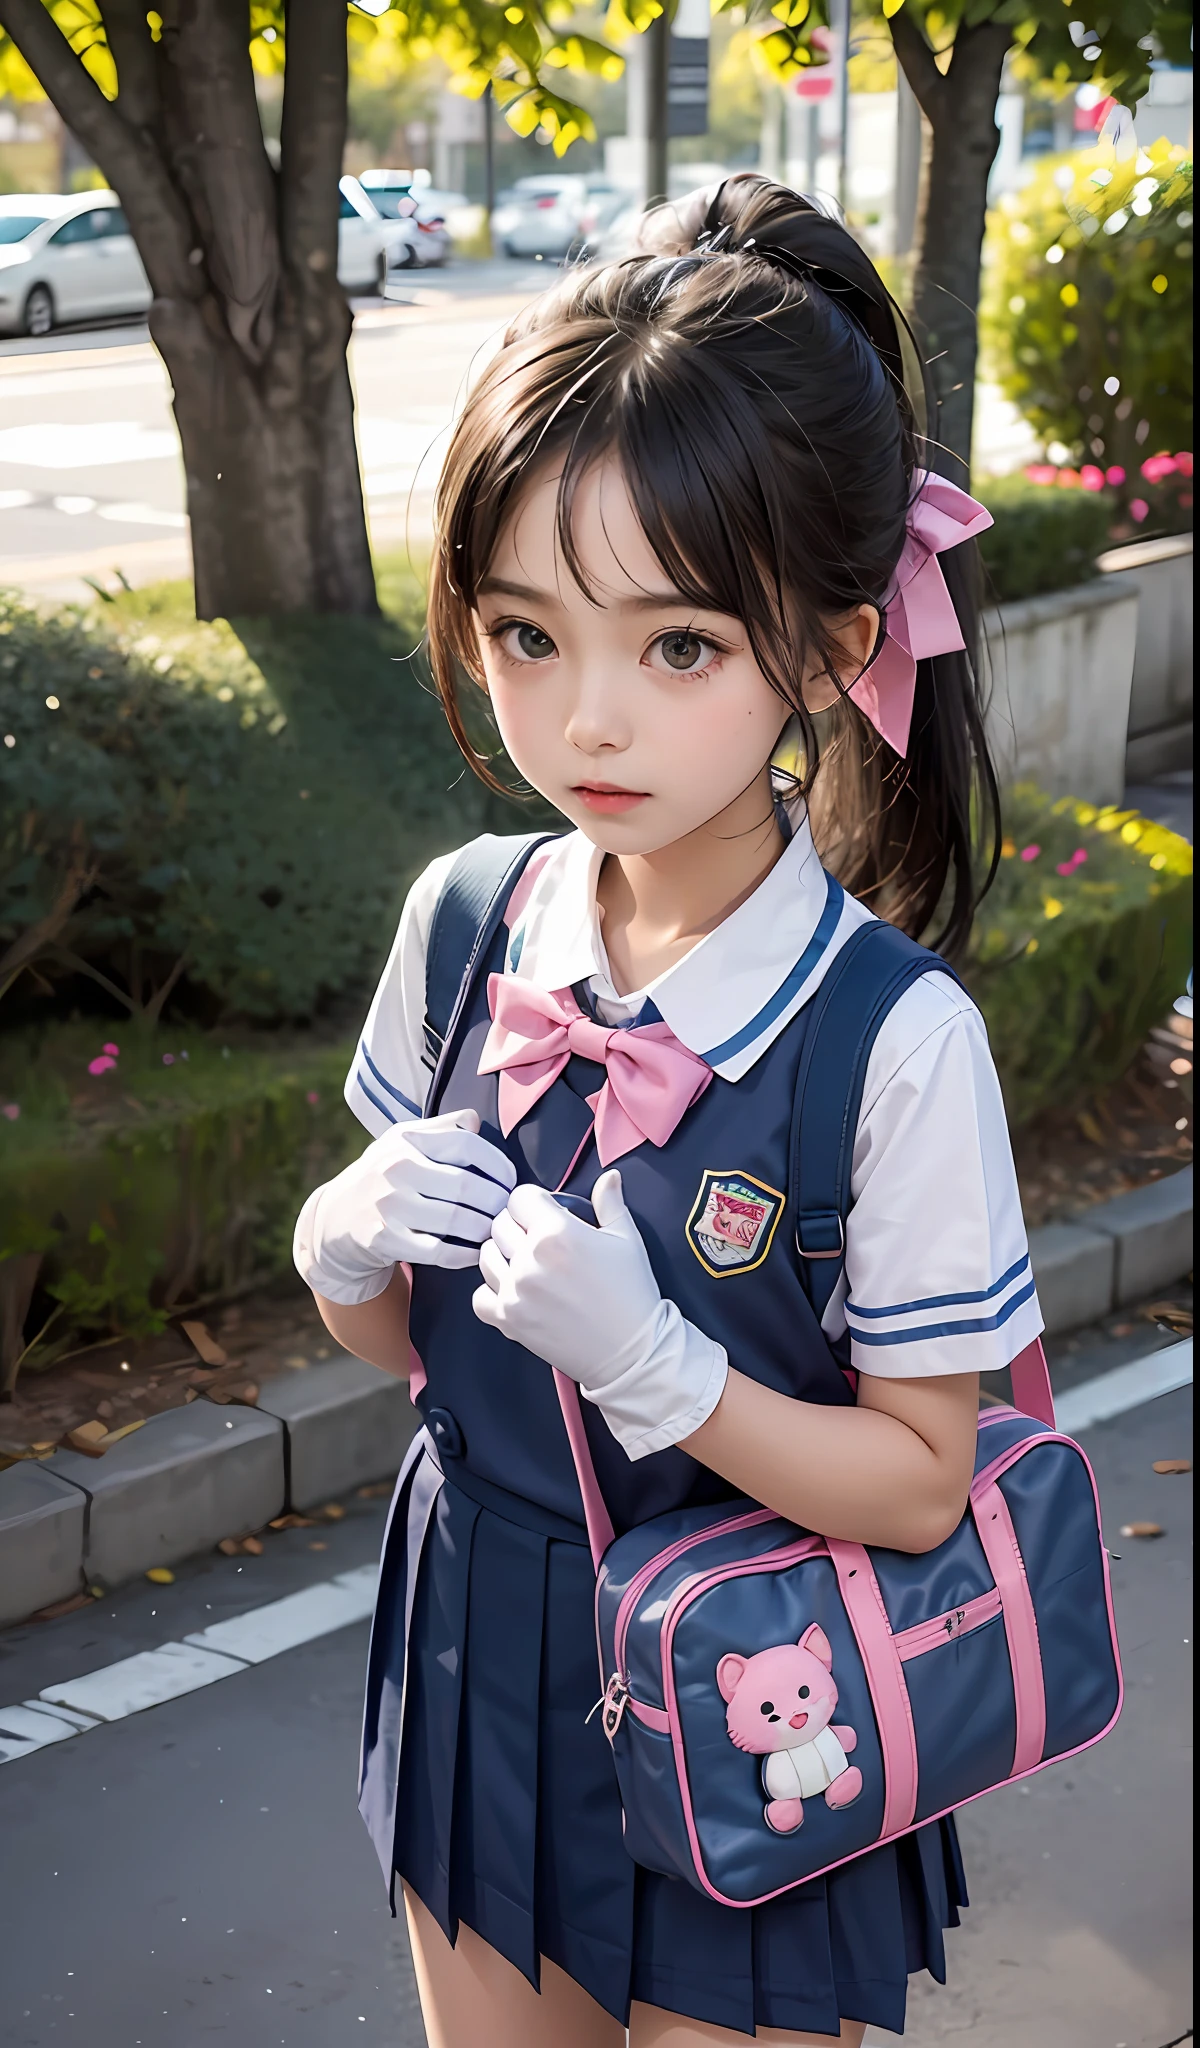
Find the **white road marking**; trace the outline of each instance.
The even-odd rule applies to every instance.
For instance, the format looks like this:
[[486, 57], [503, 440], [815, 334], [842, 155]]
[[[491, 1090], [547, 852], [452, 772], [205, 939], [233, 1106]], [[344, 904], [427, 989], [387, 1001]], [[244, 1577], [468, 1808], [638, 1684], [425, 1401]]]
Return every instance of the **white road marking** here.
[[92, 1673], [45, 1688], [38, 1699], [0, 1710], [0, 1764], [17, 1760], [41, 1748], [197, 1690], [371, 1615], [379, 1571], [373, 1562], [184, 1638], [122, 1660]]
[[1076, 1435], [1099, 1421], [1108, 1420], [1186, 1385], [1193, 1381], [1193, 1339], [1187, 1339], [1099, 1376], [1055, 1398], [1057, 1426], [1068, 1435]]
[[79, 469], [178, 457], [179, 441], [173, 426], [158, 428], [137, 420], [68, 423], [47, 421], [0, 429], [0, 462], [29, 467], [75, 471]]
[[[172, 1642], [84, 1676], [45, 1688], [39, 1698], [0, 1710], [0, 1764], [16, 1760], [96, 1726], [107, 1724], [223, 1679], [371, 1615], [379, 1572], [371, 1563]], [[1193, 1381], [1193, 1341], [1186, 1340], [1102, 1375], [1060, 1396], [1055, 1403], [1058, 1426], [1067, 1434], [1076, 1434]]]

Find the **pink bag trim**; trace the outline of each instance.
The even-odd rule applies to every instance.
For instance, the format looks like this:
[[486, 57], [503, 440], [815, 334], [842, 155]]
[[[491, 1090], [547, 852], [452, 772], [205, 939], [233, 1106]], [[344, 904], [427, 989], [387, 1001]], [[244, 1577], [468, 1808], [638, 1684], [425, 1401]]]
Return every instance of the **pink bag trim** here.
[[884, 1808], [880, 1831], [885, 1835], [904, 1832], [913, 1824], [918, 1794], [918, 1758], [912, 1711], [902, 1665], [878, 1583], [865, 1547], [829, 1538], [828, 1547], [837, 1575], [841, 1594], [859, 1648], [875, 1712], [883, 1760]]
[[1008, 1505], [994, 1481], [981, 1490], [972, 1489], [971, 1508], [985, 1556], [1001, 1596], [1014, 1688], [1016, 1720], [1013, 1775], [1020, 1775], [1041, 1761], [1046, 1736], [1046, 1708], [1041, 1656], [1034, 1605]]
[[597, 1570], [604, 1551], [613, 1543], [615, 1532], [601, 1493], [587, 1441], [576, 1383], [558, 1369], [553, 1369], [554, 1382], [579, 1482], [593, 1563]]
[[1050, 1429], [1056, 1428], [1052, 1386], [1041, 1338], [1037, 1338], [1010, 1362], [1010, 1373], [1015, 1407], [1023, 1413], [1047, 1424]]
[[998, 1586], [973, 1598], [960, 1607], [949, 1610], [944, 1614], [916, 1625], [893, 1636], [896, 1650], [902, 1662], [906, 1662], [982, 1626], [1002, 1612], [1002, 1599]]
[[624, 1673], [626, 1640], [630, 1616], [636, 1603], [651, 1580], [686, 1551], [718, 1536], [772, 1521], [786, 1520], [770, 1509], [760, 1508], [705, 1527], [677, 1541], [652, 1557], [635, 1575], [620, 1602], [614, 1626], [614, 1660], [619, 1672]]

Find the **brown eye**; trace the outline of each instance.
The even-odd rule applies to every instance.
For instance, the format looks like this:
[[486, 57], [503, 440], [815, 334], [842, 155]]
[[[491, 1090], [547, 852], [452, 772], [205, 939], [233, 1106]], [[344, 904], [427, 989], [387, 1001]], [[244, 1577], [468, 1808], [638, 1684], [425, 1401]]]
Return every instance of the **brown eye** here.
[[516, 640], [521, 653], [529, 660], [544, 660], [555, 651], [553, 640], [540, 629], [529, 623], [523, 623], [516, 628]]
[[677, 632], [663, 637], [660, 643], [663, 656], [669, 667], [681, 671], [691, 670], [700, 664], [707, 644], [693, 633]]

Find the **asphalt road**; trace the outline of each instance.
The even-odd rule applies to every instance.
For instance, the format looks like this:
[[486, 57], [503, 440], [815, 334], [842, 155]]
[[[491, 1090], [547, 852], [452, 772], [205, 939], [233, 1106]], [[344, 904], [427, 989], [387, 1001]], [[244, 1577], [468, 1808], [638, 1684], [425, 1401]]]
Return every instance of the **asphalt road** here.
[[[366, 1626], [333, 1634], [219, 1684], [0, 1768], [0, 2042], [7, 2048], [44, 2048], [71, 2039], [90, 2048], [191, 2048], [219, 2034], [235, 2048], [421, 2048], [424, 2041], [402, 1926], [390, 1920], [376, 1864], [353, 1805]], [[961, 1822], [973, 1903], [962, 1930], [951, 1936], [948, 1988], [914, 1981], [906, 2041], [919, 2048], [967, 2039], [977, 2048], [1158, 2048], [1189, 2025], [1188, 1573], [1192, 1479], [1156, 1477], [1153, 1459], [1190, 1455], [1190, 1388], [1087, 1433], [1104, 1498], [1128, 1683], [1125, 1717], [1103, 1747], [969, 1808]], [[366, 1561], [379, 1543], [384, 1507], [352, 1499], [337, 1526], [271, 1536], [261, 1559], [201, 1558], [164, 1589], [138, 1582], [84, 1612], [0, 1633], [0, 1699], [15, 1700]], [[1116, 1531], [1128, 1520], [1158, 1520], [1167, 1532], [1158, 1541], [1123, 1540]]]

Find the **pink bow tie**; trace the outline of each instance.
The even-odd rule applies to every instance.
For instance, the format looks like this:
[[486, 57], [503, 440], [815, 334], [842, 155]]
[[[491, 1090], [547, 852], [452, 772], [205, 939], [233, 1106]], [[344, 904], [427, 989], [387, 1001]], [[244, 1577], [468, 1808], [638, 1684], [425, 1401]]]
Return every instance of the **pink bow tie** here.
[[665, 1145], [687, 1108], [698, 1099], [712, 1079], [712, 1069], [679, 1042], [665, 1023], [617, 1030], [593, 1021], [581, 1011], [569, 989], [546, 993], [524, 980], [492, 974], [487, 984], [492, 1021], [479, 1062], [479, 1074], [498, 1073], [498, 1118], [505, 1137], [525, 1117], [563, 1071], [572, 1052], [606, 1067], [604, 1087], [587, 1100], [594, 1111], [597, 1152], [604, 1167], [647, 1140], [658, 1146]]

